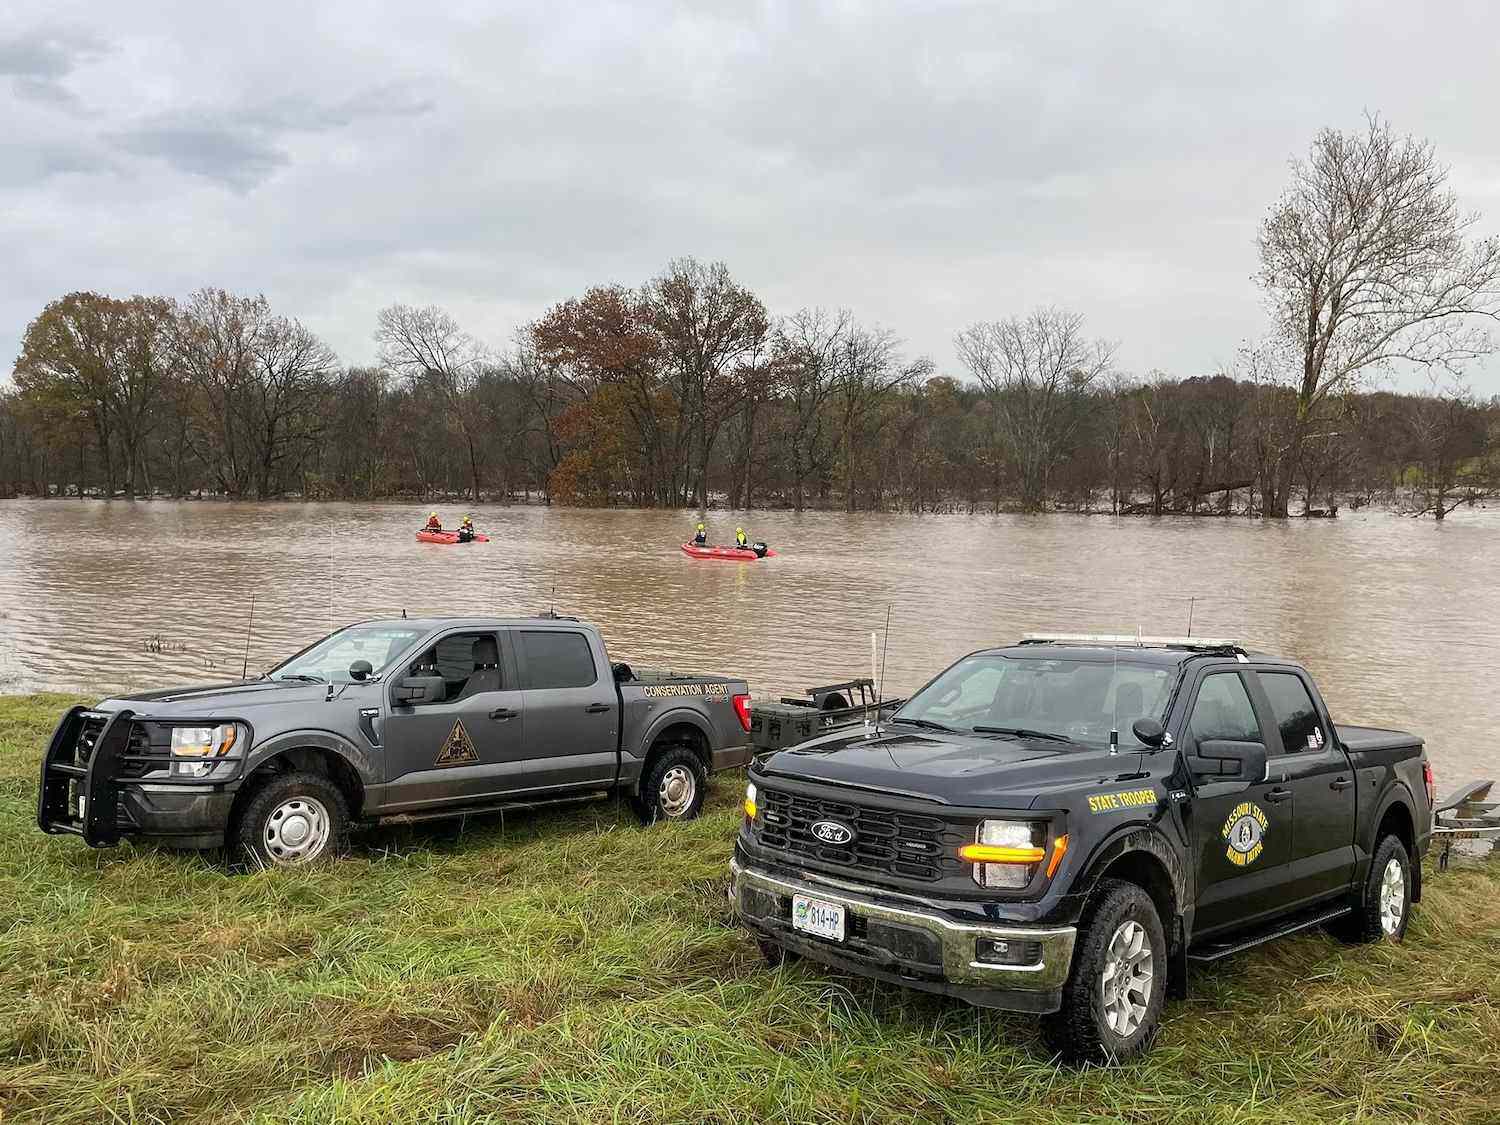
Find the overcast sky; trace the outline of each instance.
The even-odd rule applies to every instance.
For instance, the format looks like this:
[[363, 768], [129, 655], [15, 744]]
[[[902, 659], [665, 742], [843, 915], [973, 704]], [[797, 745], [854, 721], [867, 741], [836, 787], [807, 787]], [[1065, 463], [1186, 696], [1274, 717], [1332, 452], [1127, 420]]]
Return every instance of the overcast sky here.
[[[1266, 325], [1252, 277], [1256, 225], [1319, 126], [1358, 127], [1367, 108], [1434, 142], [1465, 205], [1485, 212], [1484, 233], [1500, 233], [1500, 5], [1349, 2], [1084, 4], [910, 3], [497, 4], [492, 2], [371, 5], [325, 1], [246, 4], [5, 0], [0, 45], [0, 375], [7, 374], [26, 324], [49, 300], [75, 289], [182, 296], [204, 284], [268, 296], [276, 310], [302, 318], [352, 363], [370, 360], [376, 311], [392, 301], [445, 305], [477, 336], [498, 345], [552, 304], [597, 283], [642, 283], [678, 254], [722, 260], [778, 314], [809, 305], [846, 306], [956, 374], [952, 335], [964, 325], [1058, 303], [1083, 313], [1095, 333], [1119, 341], [1123, 367], [1184, 376], [1212, 371]], [[1474, 377], [1484, 394], [1500, 393], [1500, 362]]]

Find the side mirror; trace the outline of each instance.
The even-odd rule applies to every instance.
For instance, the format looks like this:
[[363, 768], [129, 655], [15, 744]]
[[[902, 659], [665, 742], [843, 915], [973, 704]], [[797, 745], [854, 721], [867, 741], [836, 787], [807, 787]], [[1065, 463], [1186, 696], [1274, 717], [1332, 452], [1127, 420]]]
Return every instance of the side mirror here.
[[373, 666], [369, 661], [361, 659], [353, 662], [349, 667], [348, 672], [352, 680], [359, 682], [366, 680], [373, 674]]
[[1136, 739], [1144, 745], [1154, 748], [1159, 748], [1163, 745], [1165, 738], [1165, 728], [1158, 719], [1147, 717], [1137, 718], [1133, 723], [1131, 730]]
[[612, 674], [615, 682], [620, 683], [631, 682], [634, 678], [634, 673], [629, 663], [617, 662], [612, 665]]
[[1187, 764], [1197, 779], [1207, 781], [1238, 780], [1252, 783], [1264, 780], [1267, 770], [1267, 750], [1263, 743], [1225, 740], [1207, 740], [1198, 744], [1196, 756], [1187, 756]]
[[396, 682], [393, 689], [393, 699], [398, 705], [411, 706], [443, 701], [447, 692], [447, 684], [441, 675], [409, 675]]

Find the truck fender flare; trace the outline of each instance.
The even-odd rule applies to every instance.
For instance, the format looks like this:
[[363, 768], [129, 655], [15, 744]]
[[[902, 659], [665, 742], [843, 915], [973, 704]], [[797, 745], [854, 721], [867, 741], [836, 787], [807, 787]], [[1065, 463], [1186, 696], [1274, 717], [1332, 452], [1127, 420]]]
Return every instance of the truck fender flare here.
[[1387, 786], [1382, 794], [1366, 830], [1368, 837], [1363, 841], [1365, 854], [1364, 861], [1366, 865], [1379, 842], [1377, 838], [1379, 827], [1391, 809], [1398, 804], [1403, 806], [1411, 825], [1411, 861], [1416, 864], [1416, 852], [1425, 834], [1418, 822], [1415, 810], [1418, 805], [1403, 780], [1398, 777]]
[[1179, 850], [1152, 824], [1137, 822], [1117, 827], [1095, 846], [1080, 869], [1074, 883], [1075, 892], [1085, 897], [1092, 893], [1104, 871], [1124, 856], [1136, 854], [1158, 865], [1166, 880], [1164, 888], [1146, 888], [1156, 899], [1160, 890], [1170, 892], [1172, 909], [1163, 915], [1162, 922], [1169, 935], [1175, 930], [1174, 919], [1182, 917], [1188, 926], [1193, 900], [1192, 876], [1185, 865]]
[[643, 763], [649, 755], [656, 740], [664, 730], [672, 726], [683, 725], [691, 726], [701, 734], [710, 753], [713, 745], [713, 732], [708, 719], [699, 711], [690, 707], [678, 706], [654, 718], [641, 740], [641, 759]]
[[284, 732], [269, 738], [252, 749], [245, 764], [244, 777], [248, 776], [272, 760], [290, 751], [312, 749], [327, 751], [342, 759], [359, 778], [362, 784], [367, 787], [379, 781], [374, 754], [335, 732], [309, 729]]

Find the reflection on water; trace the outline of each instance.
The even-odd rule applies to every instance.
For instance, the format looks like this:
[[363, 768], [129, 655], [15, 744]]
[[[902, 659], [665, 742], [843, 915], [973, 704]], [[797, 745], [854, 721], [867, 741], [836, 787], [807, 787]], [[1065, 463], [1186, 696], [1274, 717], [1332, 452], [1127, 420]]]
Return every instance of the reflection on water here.
[[418, 545], [412, 536], [427, 512], [416, 504], [242, 505], [152, 502], [0, 501], [0, 690], [137, 688], [240, 674], [252, 598], [256, 601], [248, 664], [253, 673], [338, 625], [369, 616], [409, 613], [522, 614], [555, 608], [599, 623], [615, 657], [644, 665], [744, 674], [759, 697], [869, 673], [871, 636], [891, 609], [886, 691], [905, 694], [959, 654], [1033, 630], [1183, 632], [1193, 597], [1194, 633], [1232, 636], [1308, 663], [1340, 718], [1411, 728], [1426, 735], [1444, 790], [1469, 777], [1500, 775], [1500, 759], [1491, 742], [1500, 712], [1489, 680], [1500, 658], [1500, 512], [1462, 513], [1443, 526], [1372, 512], [1331, 521], [1113, 520], [1098, 517], [936, 516], [823, 513], [715, 513], [708, 519], [711, 539], [729, 541], [738, 522], [782, 554], [755, 564], [693, 561], [678, 550], [694, 523], [690, 513], [475, 507], [476, 524], [495, 538], [488, 545]]

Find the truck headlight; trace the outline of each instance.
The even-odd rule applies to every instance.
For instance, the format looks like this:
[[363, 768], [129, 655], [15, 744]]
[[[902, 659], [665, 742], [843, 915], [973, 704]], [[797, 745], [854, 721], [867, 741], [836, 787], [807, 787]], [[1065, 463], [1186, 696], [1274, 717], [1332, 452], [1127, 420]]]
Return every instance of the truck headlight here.
[[1010, 889], [1022, 889], [1030, 883], [1046, 852], [1042, 844], [1046, 826], [1043, 822], [987, 820], [980, 823], [975, 842], [959, 848], [959, 857], [974, 864], [973, 875], [975, 882], [982, 887]]
[[213, 770], [217, 760], [229, 755], [243, 740], [244, 732], [238, 724], [228, 723], [209, 727], [194, 727], [174, 726], [171, 731], [171, 754], [174, 759], [188, 759], [188, 761], [174, 761], [173, 773], [180, 776], [205, 776]]

